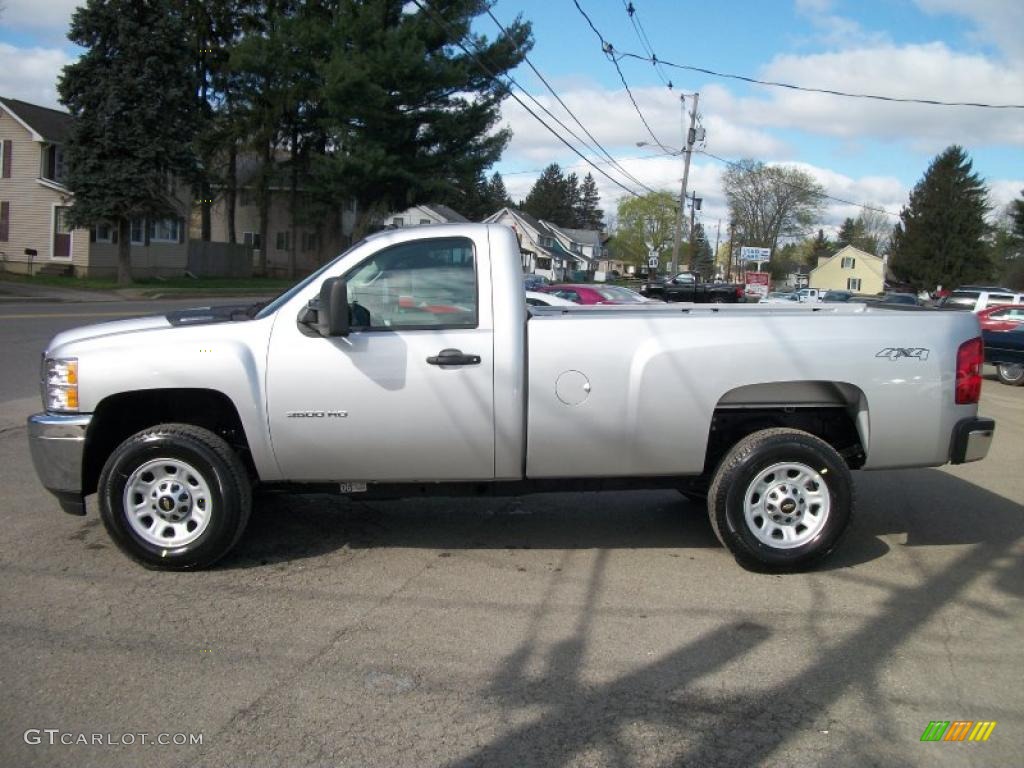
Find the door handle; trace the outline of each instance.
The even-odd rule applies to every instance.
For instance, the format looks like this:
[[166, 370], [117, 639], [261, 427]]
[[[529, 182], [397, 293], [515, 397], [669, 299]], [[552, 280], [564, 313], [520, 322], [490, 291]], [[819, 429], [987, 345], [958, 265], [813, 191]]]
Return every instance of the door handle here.
[[450, 348], [442, 350], [435, 356], [426, 357], [427, 364], [442, 366], [451, 366], [474, 365], [479, 364], [481, 360], [480, 356], [476, 355], [466, 354], [457, 349]]

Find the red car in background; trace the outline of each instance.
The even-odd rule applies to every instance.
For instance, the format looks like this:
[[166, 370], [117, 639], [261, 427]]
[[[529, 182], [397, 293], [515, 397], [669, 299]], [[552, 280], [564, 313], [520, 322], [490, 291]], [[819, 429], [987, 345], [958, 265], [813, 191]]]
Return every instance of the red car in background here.
[[1024, 321], [1024, 306], [1014, 305], [998, 305], [988, 307], [976, 313], [980, 323], [982, 330], [993, 331], [1008, 331], [1019, 327]]
[[589, 284], [557, 284], [540, 287], [536, 290], [546, 293], [550, 293], [578, 304], [585, 305], [637, 304], [652, 303], [652, 300], [646, 298], [633, 290], [620, 286]]

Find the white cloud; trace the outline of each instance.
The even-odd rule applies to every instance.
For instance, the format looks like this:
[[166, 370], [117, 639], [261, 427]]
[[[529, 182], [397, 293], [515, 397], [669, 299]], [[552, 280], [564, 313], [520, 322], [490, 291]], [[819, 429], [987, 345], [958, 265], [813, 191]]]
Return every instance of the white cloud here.
[[971, 0], [967, 2], [960, 0], [916, 0], [917, 5], [926, 13], [955, 15], [966, 18], [974, 24], [975, 28], [972, 36], [977, 40], [993, 44], [1002, 51], [1004, 55], [1019, 62], [1024, 60], [1024, 4], [1017, 0]]
[[73, 10], [80, 5], [84, 5], [83, 0], [24, 0], [1, 0], [4, 10], [1, 18], [5, 27], [12, 30], [29, 31], [40, 34], [51, 41], [65, 38]]
[[62, 68], [72, 60], [63, 50], [48, 48], [21, 48], [0, 42], [0, 95], [50, 107], [58, 107], [56, 87], [57, 78]]
[[[940, 42], [921, 45], [895, 46], [890, 45], [822, 54], [776, 56], [760, 73], [761, 78], [849, 92], [998, 104], [1024, 101], [1024, 71], [1001, 66], [983, 56], [956, 53]], [[757, 113], [762, 124], [794, 128], [849, 140], [877, 139], [904, 144], [920, 152], [936, 152], [954, 142], [967, 146], [1024, 145], [1024, 127], [1019, 110], [995, 110], [967, 107], [947, 107], [894, 103], [774, 89], [763, 98], [723, 99], [723, 106], [734, 120], [741, 114]]]
[[988, 182], [989, 192], [989, 198], [995, 212], [1001, 211], [1012, 201], [1017, 199], [1024, 195], [1024, 179], [1018, 179], [1016, 180], [996, 180]]

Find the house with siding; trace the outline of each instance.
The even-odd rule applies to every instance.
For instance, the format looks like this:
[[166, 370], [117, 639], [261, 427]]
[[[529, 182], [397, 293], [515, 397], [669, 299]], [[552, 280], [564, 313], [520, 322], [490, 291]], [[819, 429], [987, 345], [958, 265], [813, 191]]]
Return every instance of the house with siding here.
[[[282, 276], [287, 273], [290, 256], [294, 246], [296, 268], [299, 273], [311, 272], [342, 252], [351, 244], [357, 216], [357, 207], [354, 199], [343, 203], [334, 214], [313, 223], [306, 221], [301, 214], [306, 205], [301, 180], [297, 192], [299, 213], [293, 222], [289, 173], [285, 166], [291, 156], [282, 149], [275, 156], [276, 169], [271, 174], [268, 186], [268, 213], [266, 253], [267, 275]], [[234, 207], [235, 242], [252, 246], [254, 262], [264, 247], [260, 237], [259, 179], [261, 159], [252, 153], [238, 156], [236, 167], [236, 191]], [[217, 188], [211, 208], [211, 242], [230, 242], [227, 195], [225, 188]], [[200, 237], [199, 206], [193, 209], [190, 235], [194, 240]]]
[[[72, 229], [66, 224], [67, 212], [74, 203], [74, 195], [64, 186], [65, 166], [63, 148], [70, 132], [72, 118], [68, 113], [0, 96], [0, 270], [24, 274], [51, 273], [106, 277], [117, 275], [117, 229], [109, 224], [90, 229]], [[134, 276], [170, 276], [183, 274], [187, 261], [188, 244], [184, 217], [177, 216], [160, 220], [137, 219], [131, 222], [131, 264]], [[179, 195], [182, 213], [188, 208], [188, 192], [183, 190]]]
[[512, 207], [504, 207], [485, 219], [483, 223], [497, 223], [510, 227], [515, 232], [520, 245], [521, 262], [524, 273], [541, 275], [555, 282], [592, 280], [601, 252], [600, 233], [584, 230], [577, 230], [559, 227]]
[[809, 273], [809, 287], [821, 290], [850, 291], [863, 294], [879, 294], [884, 291], [885, 273], [885, 261], [881, 258], [852, 246], [846, 246], [829, 257], [820, 257], [818, 265]]

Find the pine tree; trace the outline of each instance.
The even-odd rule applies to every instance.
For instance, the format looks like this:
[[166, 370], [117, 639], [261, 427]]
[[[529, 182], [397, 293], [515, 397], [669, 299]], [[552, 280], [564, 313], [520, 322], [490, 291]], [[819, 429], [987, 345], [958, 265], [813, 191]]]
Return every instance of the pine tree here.
[[833, 255], [837, 249], [833, 243], [825, 237], [822, 229], [819, 229], [816, 237], [815, 237], [811, 251], [811, 261], [809, 265], [811, 268], [815, 268], [823, 257], [827, 258]]
[[115, 224], [118, 232], [118, 283], [131, 282], [130, 249], [130, 221], [134, 218], [182, 217], [185, 212], [172, 192], [175, 182], [193, 182], [196, 166], [192, 143], [198, 124], [192, 51], [179, 3], [163, 0], [140, 3], [129, 0], [90, 0], [73, 13], [68, 38], [86, 50], [80, 58], [65, 68], [58, 84], [61, 101], [74, 117], [71, 134], [64, 148], [68, 171], [65, 183], [75, 195], [75, 203], [68, 211], [71, 226], [92, 226], [104, 222]]
[[981, 178], [972, 169], [972, 162], [961, 147], [955, 145], [948, 148], [933, 160], [924, 176], [911, 193], [909, 203], [901, 212], [900, 221], [894, 228], [891, 265], [894, 272], [916, 288], [932, 290], [938, 285], [953, 287], [960, 284], [984, 281], [992, 278], [993, 264], [985, 238], [988, 228], [984, 217], [989, 210], [986, 188]]
[[494, 172], [488, 183], [487, 194], [489, 200], [492, 213], [500, 208], [513, 205], [500, 173]]
[[604, 226], [603, 221], [603, 211], [599, 208], [600, 198], [596, 183], [589, 171], [585, 176], [580, 189], [578, 207], [576, 213], [577, 226], [584, 229], [602, 230]]
[[[523, 210], [534, 217], [548, 221], [560, 226], [573, 227], [575, 222], [573, 199], [569, 180], [564, 176], [560, 167], [556, 162], [546, 167], [532, 187], [522, 205]], [[575, 174], [570, 174], [571, 178], [575, 179]]]
[[857, 221], [848, 217], [844, 221], [837, 235], [836, 245], [840, 248], [850, 245], [856, 245], [861, 236], [862, 232], [858, 225]]

